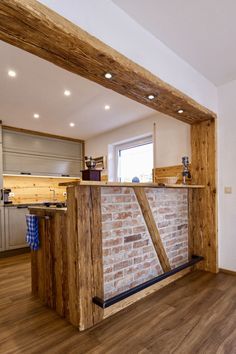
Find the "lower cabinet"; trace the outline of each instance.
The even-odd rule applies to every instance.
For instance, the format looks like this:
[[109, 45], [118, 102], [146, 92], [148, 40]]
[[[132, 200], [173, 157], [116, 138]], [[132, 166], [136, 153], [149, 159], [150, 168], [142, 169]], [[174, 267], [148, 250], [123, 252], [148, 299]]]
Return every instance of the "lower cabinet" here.
[[4, 208], [5, 224], [5, 249], [8, 250], [20, 248], [25, 247], [27, 247], [26, 238], [26, 233], [27, 229], [26, 222], [26, 214], [28, 214], [28, 208], [26, 207], [6, 207]]

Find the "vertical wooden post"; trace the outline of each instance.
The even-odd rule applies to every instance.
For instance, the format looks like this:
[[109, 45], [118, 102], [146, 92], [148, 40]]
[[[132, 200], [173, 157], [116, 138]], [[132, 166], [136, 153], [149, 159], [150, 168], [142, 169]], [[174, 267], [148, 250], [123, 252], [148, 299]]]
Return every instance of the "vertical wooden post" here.
[[67, 244], [68, 278], [68, 317], [70, 322], [75, 326], [79, 327], [80, 319], [79, 313], [78, 298], [78, 280], [77, 276], [78, 266], [78, 240], [77, 233], [78, 235], [77, 226], [77, 203], [75, 193], [75, 187], [67, 187], [67, 201], [68, 205], [67, 210]]
[[69, 286], [71, 286], [69, 293], [70, 294], [69, 303], [70, 321], [81, 330], [91, 327], [103, 319], [103, 310], [94, 305], [92, 300], [95, 295], [103, 298], [103, 274], [102, 251], [102, 236], [101, 213], [101, 187], [77, 186], [68, 188], [68, 238], [68, 248]]
[[191, 170], [194, 184], [204, 184], [205, 188], [201, 190], [192, 190], [189, 195], [189, 223], [190, 233], [193, 239], [192, 249], [195, 254], [203, 256], [205, 260], [197, 266], [201, 269], [215, 273], [218, 272], [218, 252], [217, 229], [217, 206], [216, 183], [216, 123], [215, 119], [195, 124], [191, 126], [191, 141], [192, 155]]

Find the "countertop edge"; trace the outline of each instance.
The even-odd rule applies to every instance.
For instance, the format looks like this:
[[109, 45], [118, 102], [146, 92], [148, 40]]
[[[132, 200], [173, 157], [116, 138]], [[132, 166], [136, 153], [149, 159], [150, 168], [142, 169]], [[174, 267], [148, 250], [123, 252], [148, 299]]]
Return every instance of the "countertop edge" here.
[[70, 187], [77, 186], [89, 186], [110, 187], [137, 187], [142, 188], [140, 187], [147, 188], [169, 188], [190, 189], [202, 189], [206, 187], [203, 185], [197, 185], [191, 184], [193, 185], [175, 184], [168, 184], [148, 183], [132, 183], [124, 182], [126, 183], [118, 182], [107, 182], [83, 181], [79, 182], [75, 182], [59, 183], [59, 186], [66, 186]]

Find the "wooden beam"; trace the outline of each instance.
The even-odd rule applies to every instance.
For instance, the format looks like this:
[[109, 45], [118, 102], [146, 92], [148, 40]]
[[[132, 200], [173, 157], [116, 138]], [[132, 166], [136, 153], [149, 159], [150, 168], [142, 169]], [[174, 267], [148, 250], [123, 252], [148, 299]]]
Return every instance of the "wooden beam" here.
[[171, 269], [169, 261], [163, 245], [162, 242], [158, 229], [155, 221], [147, 198], [145, 193], [144, 188], [134, 188], [134, 190], [135, 194], [143, 215], [146, 224], [152, 240], [153, 244], [154, 247], [158, 257], [162, 268], [164, 272], [170, 271]]
[[67, 218], [67, 252], [68, 264], [67, 268], [68, 274], [68, 288], [69, 290], [68, 295], [68, 301], [69, 321], [75, 326], [79, 327], [80, 322], [79, 305], [78, 292], [79, 290], [77, 273], [78, 271], [78, 259], [77, 255], [78, 251], [78, 243], [77, 232], [78, 234], [77, 225], [77, 207], [75, 195], [75, 189], [71, 187], [67, 187], [67, 201], [68, 205], [67, 210], [67, 215], [70, 215]]
[[[113, 49], [87, 33], [80, 28], [38, 2], [34, 0], [1, 0], [0, 5], [0, 39], [49, 61], [58, 66], [71, 72], [82, 76], [117, 92], [149, 107], [153, 109], [171, 116], [177, 119], [191, 124], [215, 118], [215, 114], [186, 95], [160, 79], [147, 70], [130, 60]], [[113, 76], [111, 80], [105, 79], [104, 74], [108, 71], [112, 72]], [[151, 101], [146, 97], [150, 94], [154, 94], [157, 98]], [[184, 111], [181, 115], [177, 112], [180, 107]]]
[[[75, 193], [77, 216], [77, 240], [78, 244], [77, 253], [77, 274], [78, 288], [77, 296], [79, 303], [79, 328], [81, 331], [91, 327], [103, 319], [103, 309], [100, 309], [95, 306], [92, 300], [95, 295], [104, 296], [102, 252], [102, 242], [101, 199], [101, 189], [88, 186], [79, 186], [75, 188], [74, 187]], [[70, 216], [68, 212], [68, 219]]]
[[216, 120], [209, 120], [209, 121], [196, 124], [191, 126], [191, 138], [192, 160], [191, 167], [193, 182], [196, 183], [204, 183], [205, 187], [204, 189], [196, 191], [192, 190], [189, 195], [189, 226], [190, 234], [193, 239], [192, 249], [193, 253], [204, 257], [204, 261], [200, 263], [197, 267], [206, 271], [218, 272], [218, 252], [217, 229], [217, 202], [216, 179]]

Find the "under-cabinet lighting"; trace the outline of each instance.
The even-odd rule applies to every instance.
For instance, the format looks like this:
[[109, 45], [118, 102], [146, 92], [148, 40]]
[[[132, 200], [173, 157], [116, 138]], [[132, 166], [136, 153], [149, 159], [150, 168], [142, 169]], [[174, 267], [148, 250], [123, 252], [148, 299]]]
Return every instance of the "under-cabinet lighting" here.
[[179, 109], [178, 112], [180, 114], [182, 114], [184, 112], [183, 109]]

